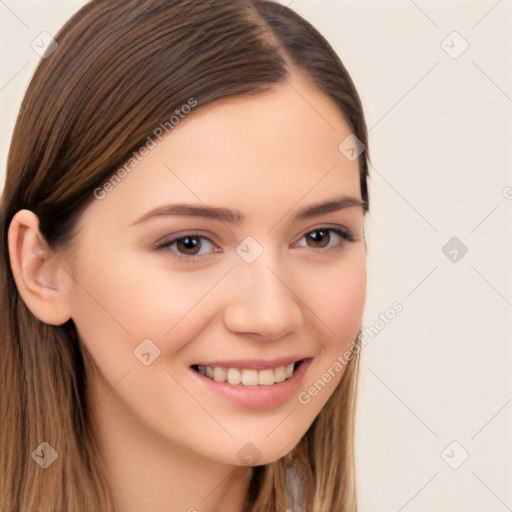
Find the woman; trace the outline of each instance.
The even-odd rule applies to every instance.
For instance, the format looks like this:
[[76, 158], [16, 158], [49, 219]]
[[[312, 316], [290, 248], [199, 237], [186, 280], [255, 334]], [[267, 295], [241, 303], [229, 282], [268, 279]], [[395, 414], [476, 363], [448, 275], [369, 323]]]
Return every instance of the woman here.
[[360, 100], [348, 73], [326, 40], [307, 22], [290, 9], [272, 1], [113, 0], [88, 2], [56, 35], [58, 49], [41, 61], [27, 90], [14, 131], [1, 206], [2, 245], [1, 432], [1, 511], [285, 511], [357, 511], [353, 444], [361, 326], [366, 287], [366, 252], [362, 223], [368, 208], [367, 132]]

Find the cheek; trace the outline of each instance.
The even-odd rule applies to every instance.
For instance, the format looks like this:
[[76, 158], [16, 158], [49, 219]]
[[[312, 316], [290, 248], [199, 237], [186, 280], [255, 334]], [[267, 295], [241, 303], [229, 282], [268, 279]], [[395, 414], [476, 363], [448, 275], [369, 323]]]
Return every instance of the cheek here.
[[144, 339], [149, 338], [155, 343], [162, 353], [173, 354], [183, 347], [201, 331], [209, 320], [207, 314], [211, 307], [207, 307], [216, 296], [215, 287], [229, 268], [204, 269], [192, 272], [178, 271], [165, 264], [165, 260], [138, 254], [120, 256], [112, 252], [112, 256], [97, 261], [83, 252], [82, 265], [77, 265], [75, 272], [77, 282], [85, 285], [76, 287], [76, 305], [73, 317], [81, 335], [88, 345], [99, 354], [107, 347], [110, 354], [116, 353], [130, 363], [133, 356], [133, 351]]
[[366, 299], [366, 261], [363, 253], [358, 251], [340, 261], [339, 265], [333, 266], [325, 270], [325, 275], [317, 272], [315, 281], [320, 284], [316, 287], [310, 287], [307, 297], [311, 308], [322, 322], [326, 332], [325, 343], [337, 349], [353, 341], [360, 327]]
[[[215, 313], [215, 303], [222, 301], [221, 291], [229, 278], [229, 264], [190, 271], [177, 270], [166, 263], [165, 256], [145, 255], [104, 251], [105, 256], [101, 259], [92, 257], [93, 251], [89, 249], [89, 255], [84, 251], [79, 265], [74, 269], [77, 281], [84, 286], [77, 286], [77, 305], [74, 317], [75, 322], [87, 339], [108, 340], [110, 349], [131, 347], [129, 353], [145, 338], [151, 338], [163, 352], [170, 354], [179, 350], [198, 335]], [[363, 245], [359, 244], [342, 256], [337, 264], [320, 265], [316, 264], [310, 269], [301, 268], [294, 275], [296, 289], [306, 305], [324, 326], [327, 337], [337, 344], [347, 338], [353, 339], [360, 325], [366, 294], [366, 259]]]
[[318, 356], [311, 364], [308, 378], [297, 398], [298, 402], [312, 417], [317, 415], [335, 390], [344, 374], [350, 357], [353, 342], [361, 326], [366, 296], [366, 264], [364, 247], [341, 259], [338, 265], [329, 267], [324, 274], [317, 272], [316, 277], [318, 283], [322, 283], [322, 288], [318, 287], [309, 293], [308, 298], [311, 302], [311, 308], [320, 320], [317, 324], [321, 326], [321, 332], [316, 332], [318, 342], [321, 346], [321, 350]]

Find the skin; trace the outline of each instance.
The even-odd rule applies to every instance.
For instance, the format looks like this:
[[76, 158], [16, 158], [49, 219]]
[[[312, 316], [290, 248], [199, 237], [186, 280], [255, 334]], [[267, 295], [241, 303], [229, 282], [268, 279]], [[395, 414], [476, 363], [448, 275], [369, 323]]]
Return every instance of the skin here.
[[[59, 325], [72, 317], [83, 344], [97, 365], [90, 378], [99, 438], [121, 511], [141, 511], [241, 511], [244, 493], [253, 469], [244, 465], [236, 453], [250, 441], [260, 451], [259, 465], [279, 459], [297, 444], [339, 383], [342, 371], [306, 406], [298, 402], [296, 394], [282, 406], [259, 411], [238, 406], [213, 393], [191, 373], [189, 366], [199, 361], [250, 358], [270, 358], [290, 355], [314, 357], [300, 391], [306, 391], [352, 344], [361, 324], [366, 292], [366, 255], [363, 234], [363, 210], [357, 206], [297, 221], [292, 218], [297, 209], [344, 195], [361, 199], [358, 162], [346, 159], [337, 147], [352, 132], [336, 105], [306, 78], [296, 72], [272, 91], [246, 98], [228, 98], [194, 111], [157, 144], [137, 167], [101, 200], [95, 199], [80, 217], [80, 230], [71, 250], [52, 252], [38, 230], [37, 216], [25, 209], [17, 213], [8, 231], [11, 263], [21, 297], [33, 313], [47, 324]], [[205, 218], [162, 216], [131, 225], [151, 209], [167, 203], [192, 203], [240, 210], [247, 218], [239, 226]], [[198, 260], [185, 261], [175, 258], [187, 255], [186, 248], [175, 245], [155, 252], [151, 244], [186, 230], [203, 236]], [[148, 367], [134, 357], [134, 349], [147, 337], [157, 345], [161, 355]], [[249, 265], [234, 250], [249, 235], [263, 247], [263, 253]], [[349, 230], [355, 241], [347, 242], [332, 232], [315, 242], [304, 235], [324, 226]]]

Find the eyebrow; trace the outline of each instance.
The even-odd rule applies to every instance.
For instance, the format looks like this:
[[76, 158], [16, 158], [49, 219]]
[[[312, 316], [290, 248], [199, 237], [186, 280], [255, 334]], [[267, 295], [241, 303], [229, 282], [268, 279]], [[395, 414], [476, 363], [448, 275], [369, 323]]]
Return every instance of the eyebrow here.
[[[233, 224], [239, 224], [243, 223], [245, 216], [238, 210], [233, 210], [221, 207], [209, 206], [205, 206], [198, 204], [190, 204], [179, 203], [163, 205], [155, 208], [140, 217], [129, 226], [139, 224], [152, 218], [164, 216], [184, 216], [205, 218]], [[368, 203], [355, 197], [342, 196], [324, 202], [320, 202], [303, 208], [296, 212], [293, 220], [301, 220], [349, 208], [356, 207], [362, 208], [364, 212], [368, 211]]]

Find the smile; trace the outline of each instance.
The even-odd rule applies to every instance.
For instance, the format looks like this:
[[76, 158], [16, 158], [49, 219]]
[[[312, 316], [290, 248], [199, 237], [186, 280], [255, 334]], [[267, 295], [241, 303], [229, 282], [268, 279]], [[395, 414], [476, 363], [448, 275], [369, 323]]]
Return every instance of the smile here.
[[314, 357], [308, 357], [301, 359], [288, 357], [271, 361], [252, 360], [240, 361], [218, 361], [192, 365], [190, 369], [197, 383], [205, 387], [208, 393], [213, 393], [241, 407], [261, 410], [283, 405], [291, 400], [299, 391], [305, 379], [308, 368]]
[[222, 383], [226, 382], [232, 385], [239, 386], [269, 386], [283, 382], [291, 378], [294, 372], [303, 361], [299, 361], [280, 367], [260, 369], [228, 367], [196, 365], [192, 368], [208, 378]]

